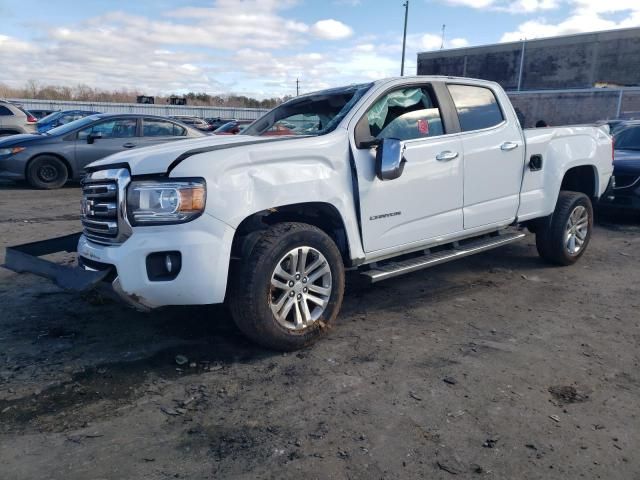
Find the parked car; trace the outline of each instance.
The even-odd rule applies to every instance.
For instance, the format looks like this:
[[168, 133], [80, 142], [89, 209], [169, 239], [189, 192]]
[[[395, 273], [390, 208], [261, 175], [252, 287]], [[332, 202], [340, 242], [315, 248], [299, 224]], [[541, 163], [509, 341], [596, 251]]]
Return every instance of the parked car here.
[[621, 209], [627, 209], [640, 210], [640, 121], [630, 121], [616, 131], [614, 135], [614, 173], [615, 183], [602, 198], [601, 205]]
[[254, 122], [251, 120], [235, 120], [228, 122], [217, 129], [212, 133], [215, 135], [237, 135], [243, 133], [246, 128]]
[[18, 134], [32, 133], [36, 131], [36, 119], [32, 114], [21, 107], [12, 103], [6, 101], [0, 100], [0, 137]]
[[212, 118], [205, 118], [205, 121], [211, 125], [211, 126], [214, 130], [231, 121], [234, 121], [234, 119], [224, 119], [220, 117], [214, 117]]
[[[83, 183], [82, 234], [7, 249], [5, 264], [11, 269], [36, 273], [53, 279], [63, 287], [79, 290], [102, 284], [130, 304], [146, 310], [166, 305], [212, 304], [227, 301], [237, 326], [251, 339], [272, 349], [290, 350], [305, 347], [331, 329], [342, 304], [346, 269], [357, 270], [368, 282], [376, 282], [517, 241], [526, 235], [525, 227], [535, 232], [539, 255], [557, 265], [573, 265], [585, 252], [593, 231], [592, 201], [604, 193], [612, 173], [612, 144], [606, 128], [582, 126], [522, 130], [508, 96], [496, 82], [460, 78], [420, 76], [391, 79], [308, 94], [286, 102], [256, 121], [239, 136], [215, 136], [114, 155], [90, 165]], [[316, 118], [316, 132], [275, 138], [262, 136], [280, 121], [296, 122]], [[77, 248], [79, 267], [60, 266], [34, 256]]]
[[130, 150], [175, 140], [198, 137], [203, 137], [202, 133], [185, 125], [165, 118], [138, 114], [95, 114], [55, 128], [44, 134], [18, 135], [0, 141], [0, 178], [16, 180], [25, 180], [35, 188], [51, 189], [63, 186], [68, 180], [81, 178], [84, 174], [84, 169], [87, 164], [124, 150]]
[[39, 120], [37, 124], [37, 132], [44, 133], [52, 129], [85, 117], [98, 114], [99, 112], [79, 110], [66, 110], [64, 111], [57, 111], [50, 114]]
[[45, 117], [52, 114], [53, 113], [58, 112], [58, 110], [42, 109], [30, 109], [29, 112], [39, 121]]
[[201, 118], [192, 116], [171, 116], [170, 118], [181, 122], [194, 128], [204, 132], [210, 132], [215, 129], [205, 120]]

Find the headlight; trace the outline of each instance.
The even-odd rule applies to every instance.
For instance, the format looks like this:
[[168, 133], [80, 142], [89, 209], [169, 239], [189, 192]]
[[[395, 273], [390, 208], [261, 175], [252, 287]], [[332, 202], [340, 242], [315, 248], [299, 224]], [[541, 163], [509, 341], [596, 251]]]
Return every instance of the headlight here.
[[205, 208], [206, 196], [206, 184], [204, 179], [181, 179], [177, 180], [157, 181], [134, 181], [129, 185], [127, 195], [127, 209], [129, 221], [133, 225], [153, 225], [183, 223], [190, 221], [201, 215]]
[[6, 148], [0, 149], [0, 156], [3, 156], [14, 155], [23, 151], [27, 148], [23, 147], [13, 147], [11, 148]]

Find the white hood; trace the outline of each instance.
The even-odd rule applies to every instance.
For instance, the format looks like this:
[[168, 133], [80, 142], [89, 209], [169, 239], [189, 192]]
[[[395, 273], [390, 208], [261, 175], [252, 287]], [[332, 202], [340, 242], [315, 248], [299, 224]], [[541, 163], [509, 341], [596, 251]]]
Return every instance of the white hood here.
[[132, 175], [139, 175], [165, 173], [178, 158], [195, 150], [194, 155], [198, 150], [219, 147], [223, 148], [263, 142], [273, 141], [275, 137], [257, 137], [242, 135], [213, 135], [208, 137], [183, 140], [178, 140], [158, 145], [120, 152], [88, 165], [88, 169], [99, 169], [110, 165], [125, 163], [129, 165]]

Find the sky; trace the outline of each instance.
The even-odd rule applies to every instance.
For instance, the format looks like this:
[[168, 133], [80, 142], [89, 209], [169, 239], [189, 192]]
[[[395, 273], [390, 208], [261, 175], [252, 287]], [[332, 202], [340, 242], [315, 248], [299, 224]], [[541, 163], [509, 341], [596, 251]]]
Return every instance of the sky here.
[[[44, 84], [72, 86], [83, 84], [108, 90], [126, 88], [152, 95], [194, 91], [215, 94], [240, 94], [262, 98], [295, 94], [297, 78], [302, 92], [399, 75], [405, 0], [83, 0], [0, 0], [0, 83], [18, 87], [31, 80]], [[640, 26], [640, 0], [410, 0], [405, 74], [416, 74], [417, 52], [441, 49], [443, 24], [445, 25], [444, 48], [454, 48], [591, 31]]]

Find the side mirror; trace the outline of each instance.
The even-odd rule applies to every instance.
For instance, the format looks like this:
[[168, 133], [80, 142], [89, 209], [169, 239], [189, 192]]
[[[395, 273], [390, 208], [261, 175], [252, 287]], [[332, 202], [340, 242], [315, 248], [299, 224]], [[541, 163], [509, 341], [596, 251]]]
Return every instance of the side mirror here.
[[96, 133], [92, 133], [87, 136], [87, 142], [88, 144], [92, 144], [96, 141], [94, 140], [101, 139], [102, 137], [102, 132], [94, 132]]
[[380, 141], [377, 148], [375, 169], [377, 177], [382, 181], [395, 179], [401, 176], [406, 162], [404, 158], [404, 151], [405, 147], [399, 139], [391, 138], [385, 138]]

